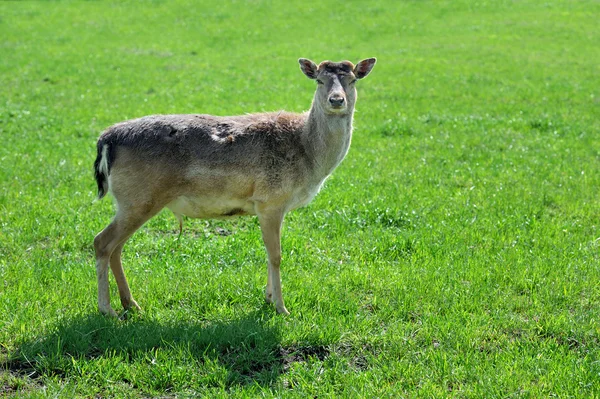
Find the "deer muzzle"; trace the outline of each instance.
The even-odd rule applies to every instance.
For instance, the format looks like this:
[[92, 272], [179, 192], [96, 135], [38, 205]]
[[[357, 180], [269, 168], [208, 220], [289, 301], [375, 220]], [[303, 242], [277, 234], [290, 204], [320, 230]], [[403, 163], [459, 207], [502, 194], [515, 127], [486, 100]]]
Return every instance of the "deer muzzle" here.
[[341, 108], [345, 106], [345, 98], [340, 94], [335, 94], [331, 95], [328, 100], [332, 108]]

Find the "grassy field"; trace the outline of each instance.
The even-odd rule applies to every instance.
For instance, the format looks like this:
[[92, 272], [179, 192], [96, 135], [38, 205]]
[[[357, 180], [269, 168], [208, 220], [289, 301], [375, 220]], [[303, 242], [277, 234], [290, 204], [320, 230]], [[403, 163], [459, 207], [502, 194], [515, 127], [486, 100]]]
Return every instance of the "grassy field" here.
[[[0, 397], [430, 397], [487, 398], [600, 397], [600, 26], [598, 1], [349, 1], [291, 2], [227, 1], [77, 2], [0, 2]], [[148, 223], [126, 246], [123, 260], [133, 294], [144, 310], [124, 320], [110, 320], [97, 314], [93, 238], [110, 220], [114, 211], [110, 199], [97, 202], [92, 170], [96, 138], [105, 127], [124, 119], [159, 113], [210, 113], [222, 115], [275, 110], [303, 111], [309, 107], [315, 85], [298, 70], [297, 57], [356, 61], [374, 55], [379, 61], [370, 76], [360, 83], [353, 141], [349, 155], [311, 205], [288, 215], [284, 227], [282, 278], [289, 317], [278, 316], [263, 300], [267, 261], [255, 218], [217, 221], [188, 220], [179, 240], [177, 220], [166, 210]], [[120, 309], [116, 287], [112, 280], [113, 308]]]

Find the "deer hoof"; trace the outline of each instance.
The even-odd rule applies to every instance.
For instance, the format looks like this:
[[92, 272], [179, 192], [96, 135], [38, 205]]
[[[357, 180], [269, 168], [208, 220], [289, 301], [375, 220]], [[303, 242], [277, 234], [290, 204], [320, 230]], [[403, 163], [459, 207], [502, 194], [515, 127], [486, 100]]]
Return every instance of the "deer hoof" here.
[[103, 308], [99, 309], [100, 313], [106, 316], [114, 318], [118, 318], [118, 314], [110, 307], [106, 308]]
[[123, 304], [124, 309], [127, 311], [141, 311], [141, 307], [139, 306], [135, 300], [131, 299], [128, 304]]
[[289, 311], [284, 307], [286, 306], [280, 306], [282, 307], [277, 307], [277, 313], [282, 315], [286, 316], [290, 315]]

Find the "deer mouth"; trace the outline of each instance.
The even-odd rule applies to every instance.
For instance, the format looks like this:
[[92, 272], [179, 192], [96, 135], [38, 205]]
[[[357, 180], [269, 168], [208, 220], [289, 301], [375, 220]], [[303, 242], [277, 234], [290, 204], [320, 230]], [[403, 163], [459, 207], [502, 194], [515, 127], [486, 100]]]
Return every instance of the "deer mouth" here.
[[332, 105], [331, 105], [327, 107], [327, 112], [331, 114], [338, 115], [346, 114], [347, 112], [347, 108], [344, 103], [343, 105], [336, 106]]

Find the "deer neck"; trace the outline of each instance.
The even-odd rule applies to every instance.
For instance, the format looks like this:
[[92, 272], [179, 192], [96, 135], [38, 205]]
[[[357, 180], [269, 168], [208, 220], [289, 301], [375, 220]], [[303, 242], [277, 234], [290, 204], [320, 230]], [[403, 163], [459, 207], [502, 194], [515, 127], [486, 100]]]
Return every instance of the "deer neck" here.
[[350, 145], [352, 133], [352, 125], [354, 109], [350, 109], [347, 114], [339, 115], [333, 115], [327, 113], [313, 101], [304, 130], [304, 140], [306, 144], [306, 148], [310, 149], [310, 153], [312, 157], [318, 179], [323, 179], [329, 175], [339, 164], [343, 159], [348, 151]]

